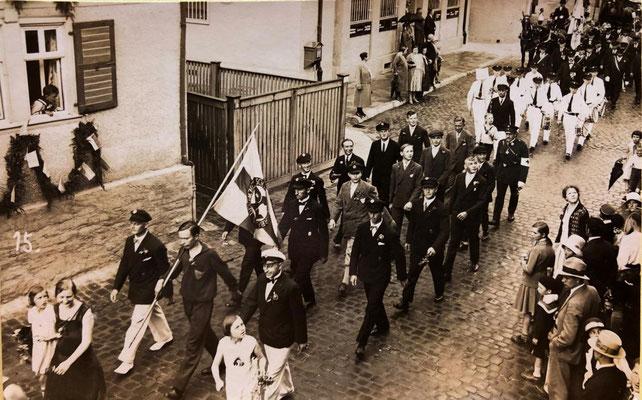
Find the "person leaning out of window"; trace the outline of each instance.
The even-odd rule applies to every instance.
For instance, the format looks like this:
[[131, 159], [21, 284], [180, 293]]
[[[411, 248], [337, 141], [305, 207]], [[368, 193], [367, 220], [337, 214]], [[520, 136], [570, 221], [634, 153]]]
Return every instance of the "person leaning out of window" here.
[[51, 116], [58, 106], [58, 102], [59, 90], [56, 86], [48, 84], [43, 88], [41, 97], [34, 101], [31, 107], [31, 115], [44, 114]]

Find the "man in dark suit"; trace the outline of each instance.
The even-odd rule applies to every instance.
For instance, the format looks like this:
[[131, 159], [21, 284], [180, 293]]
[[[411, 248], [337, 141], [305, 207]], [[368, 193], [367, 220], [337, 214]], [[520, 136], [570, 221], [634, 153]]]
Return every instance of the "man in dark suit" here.
[[575, 80], [578, 75], [582, 73], [582, 67], [576, 61], [574, 57], [572, 49], [567, 49], [567, 53], [568, 59], [560, 65], [558, 72], [558, 78], [559, 84], [563, 95], [570, 93], [570, 88], [571, 82]]
[[324, 264], [328, 257], [328, 227], [321, 207], [315, 200], [310, 197], [309, 192], [311, 185], [310, 181], [303, 179], [299, 179], [292, 184], [297, 199], [288, 201], [284, 208], [285, 212], [278, 226], [280, 234], [284, 238], [291, 232], [288, 244], [288, 254], [291, 261], [290, 267], [296, 282], [299, 286], [307, 308], [313, 307], [316, 303], [314, 291], [310, 275], [313, 264], [318, 261]]
[[472, 152], [474, 145], [475, 138], [464, 130], [465, 120], [463, 117], [457, 116], [453, 120], [455, 128], [454, 132], [449, 132], [446, 137], [444, 145], [450, 152], [453, 158], [454, 169], [453, 170], [454, 174], [458, 174], [462, 172], [464, 168], [464, 161]]
[[423, 171], [423, 176], [433, 178], [437, 180], [439, 185], [436, 196], [442, 203], [444, 201], [445, 191], [449, 183], [450, 177], [453, 171], [454, 164], [452, 154], [445, 148], [442, 145], [443, 132], [437, 130], [430, 132], [429, 137], [431, 145], [422, 152], [419, 163]]
[[[183, 249], [180, 253], [178, 266], [173, 272], [169, 271], [157, 281], [155, 292], [159, 293], [163, 287], [164, 280], [169, 273], [168, 282], [178, 277], [184, 269], [180, 292], [183, 298], [183, 307], [189, 323], [189, 329], [186, 336], [186, 344], [183, 362], [175, 374], [170, 390], [164, 395], [168, 398], [174, 400], [181, 398], [190, 379], [198, 365], [204, 348], [214, 357], [218, 346], [218, 338], [212, 329], [210, 323], [213, 306], [213, 300], [217, 293], [217, 277], [220, 275], [232, 293], [232, 297], [239, 297], [237, 282], [226, 264], [215, 251], [199, 240], [200, 228], [194, 221], [187, 221], [178, 228], [178, 235]], [[211, 375], [211, 369], [206, 367], [200, 374]]]
[[422, 127], [418, 125], [418, 120], [417, 113], [411, 110], [406, 113], [407, 117], [406, 118], [408, 125], [401, 130], [398, 140], [398, 143], [400, 147], [407, 143], [411, 144], [414, 150], [413, 161], [418, 162], [424, 147], [428, 147], [430, 144], [427, 131]]
[[[399, 239], [394, 230], [383, 218], [383, 211], [385, 203], [375, 198], [367, 202], [369, 221], [358, 226], [355, 238], [350, 263], [350, 283], [355, 287], [357, 283], [357, 277], [363, 283], [367, 302], [364, 319], [357, 337], [358, 346], [355, 353], [359, 359], [363, 359], [367, 342], [370, 334], [383, 334], [389, 332], [389, 323], [383, 302], [384, 295], [391, 277], [391, 263], [394, 259], [398, 280], [405, 286], [406, 274], [405, 255]], [[371, 332], [376, 325], [377, 331]]]
[[[344, 154], [336, 159], [333, 167], [329, 174], [331, 182], [337, 181], [337, 196], [340, 192], [341, 186], [346, 182], [350, 181], [350, 177], [348, 175], [348, 167], [352, 162], [356, 162], [361, 165], [365, 165], [364, 160], [360, 157], [353, 153], [354, 143], [352, 139], [345, 138], [342, 144]], [[341, 244], [343, 237], [343, 228], [341, 224], [334, 238], [334, 247], [336, 252], [340, 251]]]
[[566, 42], [565, 38], [560, 38], [557, 42], [557, 46], [553, 49], [550, 56], [551, 58], [551, 71], [557, 73], [561, 65], [564, 60], [563, 54], [566, 49]]
[[426, 17], [424, 21], [424, 34], [426, 38], [427, 39], [429, 35], [434, 35], [436, 30], [436, 25], [432, 16], [432, 12], [429, 8]]
[[301, 171], [293, 176], [290, 181], [286, 195], [284, 199], [284, 207], [288, 200], [295, 199], [294, 189], [291, 184], [298, 178], [303, 178], [310, 181], [312, 184], [310, 191], [310, 196], [322, 206], [326, 220], [330, 216], [326, 193], [323, 179], [319, 177], [313, 172], [311, 170], [311, 155], [308, 153], [302, 153], [297, 157], [296, 161]]
[[622, 87], [622, 83], [629, 80], [630, 70], [630, 65], [624, 56], [624, 50], [618, 50], [616, 55], [610, 58], [605, 67], [605, 71], [606, 95], [609, 100], [612, 109], [615, 109], [615, 107], [620, 95]]
[[441, 302], [444, 298], [444, 275], [443, 266], [444, 248], [449, 232], [449, 213], [445, 206], [435, 197], [439, 184], [436, 179], [429, 177], [424, 177], [421, 182], [423, 196], [413, 201], [413, 205], [410, 212], [406, 248], [410, 250], [410, 262], [408, 274], [408, 281], [404, 287], [401, 301], [393, 306], [402, 310], [407, 310], [413, 301], [416, 284], [425, 265], [429, 265], [432, 276], [435, 294], [434, 302]]
[[479, 164], [479, 174], [486, 180], [487, 186], [487, 195], [485, 205], [482, 207], [481, 212], [482, 240], [487, 240], [489, 237], [489, 226], [488, 205], [492, 200], [492, 196], [495, 186], [495, 168], [488, 163], [489, 154], [487, 148], [480, 146], [476, 146], [473, 151], [473, 155], [477, 157]]
[[500, 131], [505, 132], [508, 127], [515, 125], [515, 109], [513, 101], [507, 96], [508, 90], [509, 89], [508, 85], [502, 84], [498, 84], [498, 97], [492, 98], [488, 107], [488, 112], [493, 114], [493, 123], [499, 132]]
[[422, 176], [422, 169], [420, 165], [413, 161], [413, 146], [409, 143], [404, 143], [401, 147], [402, 160], [393, 165], [391, 174], [390, 191], [390, 212], [396, 225], [396, 231], [398, 235], [401, 233], [404, 213], [407, 216], [412, 206], [412, 201], [419, 197], [420, 193], [420, 183]]
[[[239, 243], [243, 246], [245, 250], [243, 258], [241, 262], [239, 277], [239, 293], [243, 293], [248, 286], [253, 270], [257, 277], [262, 273], [261, 261], [260, 260], [261, 248], [263, 243], [254, 238], [253, 233], [239, 226], [238, 239]], [[221, 237], [226, 245], [230, 231], [231, 233], [235, 226], [232, 222], [227, 221], [225, 225], [224, 230]], [[237, 297], [227, 304], [228, 307], [239, 307], [242, 297]]]
[[[159, 277], [169, 270], [169, 262], [167, 256], [167, 251], [163, 243], [147, 230], [147, 224], [152, 218], [145, 210], [133, 210], [130, 214], [130, 231], [132, 235], [127, 238], [122, 256], [110, 296], [111, 302], [116, 302], [118, 294], [128, 277], [130, 282], [128, 297], [134, 306], [130, 325], [126, 333], [124, 346], [118, 358], [122, 363], [114, 372], [121, 375], [127, 374], [133, 367], [136, 352], [148, 325], [156, 342], [150, 347], [150, 351], [158, 351], [174, 339], [160, 304], [154, 301], [155, 297], [154, 288]], [[166, 293], [170, 303], [172, 296], [170, 284]], [[146, 319], [151, 303], [155, 303], [150, 317]]]
[[469, 156], [465, 161], [465, 171], [457, 175], [453, 189], [452, 201], [450, 205], [451, 219], [450, 239], [444, 264], [445, 282], [451, 282], [452, 270], [457, 251], [463, 238], [469, 238], [471, 268], [471, 272], [477, 272], [479, 268], [479, 228], [481, 220], [481, 211], [487, 199], [487, 184], [485, 180], [478, 172], [479, 165], [476, 156]]
[[538, 69], [537, 70], [542, 76], [546, 76], [550, 72], [551, 68], [551, 62], [552, 64], [551, 58], [547, 53], [547, 49], [545, 44], [541, 43], [538, 48], [538, 52], [532, 61], [531, 67], [534, 66]]
[[389, 200], [390, 179], [392, 168], [395, 162], [401, 158], [399, 145], [394, 140], [390, 139], [389, 124], [385, 122], [381, 122], [375, 127], [381, 139], [373, 142], [370, 148], [365, 169], [364, 179], [368, 179], [372, 173], [371, 183], [377, 188], [379, 198], [387, 204]]
[[496, 196], [493, 217], [489, 225], [499, 227], [499, 222], [503, 208], [506, 191], [510, 187], [510, 196], [508, 208], [508, 222], [514, 221], [514, 214], [518, 205], [519, 195], [519, 191], [524, 187], [528, 173], [530, 163], [527, 144], [517, 138], [518, 128], [513, 126], [508, 129], [505, 139], [500, 140], [497, 150], [497, 156], [495, 160], [496, 180], [497, 191]]
[[552, 24], [552, 28], [557, 30], [558, 29], [564, 29], [569, 19], [569, 12], [565, 5], [567, 0], [561, 0], [559, 6], [551, 13], [550, 18]]
[[617, 262], [618, 248], [602, 237], [605, 230], [605, 224], [600, 218], [594, 217], [590, 217], [587, 222], [587, 231], [588, 239], [583, 249], [583, 259], [587, 266], [586, 270], [586, 274], [589, 278], [589, 284], [596, 288], [603, 301], [608, 288], [614, 289], [618, 268]]
[[596, 361], [596, 366], [595, 371], [587, 371], [589, 376], [584, 385], [584, 390], [581, 398], [587, 400], [617, 399], [632, 398], [627, 396], [627, 378], [624, 372], [617, 368], [615, 362], [624, 358], [627, 355], [622, 347], [622, 342], [619, 336], [614, 332], [607, 330], [602, 330], [597, 337], [592, 337], [588, 339], [589, 346], [593, 349], [593, 356]]
[[300, 353], [308, 347], [307, 322], [301, 294], [298, 285], [286, 274], [282, 273], [282, 264], [285, 260], [285, 255], [276, 249], [267, 249], [262, 252], [264, 274], [260, 275], [250, 292], [241, 314], [243, 321], [247, 324], [258, 308], [260, 317], [258, 323], [259, 337], [264, 346], [265, 354], [268, 361], [267, 375], [274, 380], [265, 390], [265, 399], [279, 399], [291, 396], [294, 390], [288, 359], [291, 345], [296, 342]]

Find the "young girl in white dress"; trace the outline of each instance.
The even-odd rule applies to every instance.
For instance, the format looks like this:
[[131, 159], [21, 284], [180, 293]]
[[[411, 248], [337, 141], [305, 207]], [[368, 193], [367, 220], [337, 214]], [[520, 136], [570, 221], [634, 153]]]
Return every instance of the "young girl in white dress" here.
[[30, 308], [27, 316], [28, 322], [31, 326], [33, 342], [32, 353], [32, 369], [39, 380], [41, 390], [44, 394], [46, 378], [46, 372], [48, 371], [56, 346], [56, 340], [59, 336], [55, 328], [56, 319], [53, 306], [49, 302], [49, 297], [47, 291], [41, 286], [33, 286], [28, 293], [28, 300]]
[[[212, 366], [212, 372], [215, 382], [217, 392], [225, 386], [227, 400], [262, 400], [259, 385], [259, 375], [264, 375], [266, 370], [266, 359], [255, 338], [246, 334], [245, 324], [239, 315], [228, 315], [223, 322], [223, 329], [225, 336], [219, 342]], [[219, 371], [221, 361], [225, 361], [225, 384], [221, 379]]]

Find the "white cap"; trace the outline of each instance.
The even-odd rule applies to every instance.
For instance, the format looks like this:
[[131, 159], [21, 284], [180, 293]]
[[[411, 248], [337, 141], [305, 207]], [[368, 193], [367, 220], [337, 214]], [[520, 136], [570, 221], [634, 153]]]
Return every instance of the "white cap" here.
[[641, 201], [640, 194], [635, 192], [629, 192], [625, 197], [625, 201], [627, 202], [631, 200], [634, 200], [639, 202]]
[[286, 261], [286, 256], [280, 251], [276, 248], [268, 248], [270, 249], [266, 249], [261, 252], [261, 256], [262, 260], [271, 259], [277, 259], [282, 261]]
[[489, 77], [488, 68], [479, 68], [475, 70], [477, 80], [481, 80], [485, 79]]

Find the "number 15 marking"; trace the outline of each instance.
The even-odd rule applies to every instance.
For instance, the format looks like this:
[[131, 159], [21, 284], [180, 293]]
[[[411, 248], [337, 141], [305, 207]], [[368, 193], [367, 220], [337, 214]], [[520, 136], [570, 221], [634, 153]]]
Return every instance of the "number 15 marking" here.
[[21, 250], [27, 253], [31, 253], [33, 249], [32, 244], [29, 239], [32, 235], [31, 233], [24, 232], [24, 235], [22, 235], [22, 244], [21, 241], [21, 235], [20, 231], [15, 231], [13, 236], [16, 240], [16, 248], [15, 250], [18, 254]]

